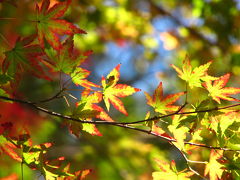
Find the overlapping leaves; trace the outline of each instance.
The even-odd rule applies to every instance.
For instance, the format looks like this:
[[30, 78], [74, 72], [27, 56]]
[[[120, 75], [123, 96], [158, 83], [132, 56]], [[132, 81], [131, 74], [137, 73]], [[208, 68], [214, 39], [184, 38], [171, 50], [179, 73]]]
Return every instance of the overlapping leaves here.
[[92, 87], [99, 87], [99, 86], [91, 82], [86, 79], [89, 75], [91, 73], [87, 70], [81, 67], [79, 67], [88, 57], [91, 53], [90, 51], [85, 52], [81, 54], [76, 53], [74, 50], [74, 46], [73, 37], [71, 36], [67, 39], [66, 39], [62, 46], [62, 47], [63, 48], [58, 51], [55, 50], [51, 47], [45, 48], [46, 55], [47, 55], [50, 60], [50, 62], [46, 62], [50, 68], [57, 72], [62, 72], [68, 75], [72, 78], [72, 82], [76, 84], [90, 89]]
[[169, 163], [162, 160], [156, 159], [155, 161], [157, 162], [158, 166], [160, 169], [160, 171], [157, 171], [153, 172], [152, 177], [153, 175], [153, 180], [158, 180], [175, 179], [184, 180], [188, 180], [192, 179], [189, 177], [193, 176], [194, 173], [190, 171], [185, 170], [178, 172], [176, 166], [175, 161], [173, 161], [172, 160], [171, 165]]
[[62, 163], [65, 158], [64, 157], [60, 157], [54, 160], [50, 160], [46, 159], [46, 154], [49, 149], [52, 145], [52, 143], [45, 143], [37, 145], [32, 145], [32, 141], [27, 133], [19, 135], [18, 137], [13, 137], [8, 135], [8, 132], [12, 125], [8, 123], [4, 124], [5, 129], [4, 133], [0, 136], [1, 143], [0, 144], [0, 150], [11, 157], [13, 159], [23, 163], [33, 170], [37, 170], [41, 172], [43, 176], [47, 179], [64, 179], [62, 178], [74, 179], [78, 177], [83, 179], [84, 178], [81, 173], [85, 174], [85, 175], [89, 173], [91, 171], [87, 170], [81, 171], [77, 171], [73, 173], [70, 173], [70, 163], [66, 166], [62, 166]]

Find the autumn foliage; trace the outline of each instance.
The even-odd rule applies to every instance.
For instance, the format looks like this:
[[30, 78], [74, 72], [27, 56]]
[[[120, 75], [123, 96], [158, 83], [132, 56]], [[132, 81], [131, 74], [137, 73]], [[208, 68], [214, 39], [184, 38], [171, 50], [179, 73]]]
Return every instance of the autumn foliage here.
[[[88, 36], [87, 31], [69, 21], [64, 19], [64, 15], [70, 7], [71, 0], [53, 3], [49, 0], [44, 0], [36, 5], [30, 21], [36, 33], [26, 36], [20, 36], [16, 39], [14, 44], [9, 43], [0, 58], [1, 65], [0, 76], [0, 148], [1, 156], [9, 156], [18, 163], [40, 173], [46, 179], [84, 179], [94, 173], [94, 169], [85, 168], [77, 169], [71, 166], [71, 162], [66, 162], [64, 156], [53, 159], [49, 158], [48, 153], [55, 143], [49, 142], [37, 144], [31, 138], [42, 122], [59, 120], [61, 127], [66, 127], [73, 136], [79, 138], [81, 133], [87, 133], [93, 136], [105, 136], [98, 127], [108, 128], [109, 133], [114, 125], [122, 130], [127, 129], [157, 138], [161, 141], [166, 141], [177, 150], [180, 155], [185, 161], [185, 168], [177, 166], [175, 161], [164, 158], [151, 158], [156, 167], [151, 176], [154, 180], [169, 179], [181, 179], [208, 178], [212, 180], [223, 179], [234, 179], [239, 178], [239, 143], [240, 139], [239, 132], [239, 104], [228, 104], [233, 101], [239, 102], [237, 96], [240, 92], [240, 88], [234, 87], [228, 87], [229, 73], [220, 76], [210, 75], [209, 68], [214, 64], [214, 60], [201, 65], [193, 67], [188, 56], [183, 60], [180, 67], [174, 64], [170, 65], [185, 85], [185, 89], [170, 93], [164, 92], [164, 82], [159, 82], [153, 94], [121, 82], [120, 73], [121, 64], [116, 64], [108, 74], [93, 82], [89, 78], [92, 72], [83, 65], [94, 52], [90, 50], [82, 50], [74, 46], [74, 36]], [[43, 82], [58, 82], [58, 89], [54, 89], [54, 95], [50, 97], [39, 97], [35, 99], [29, 99], [27, 95], [20, 91], [22, 82], [30, 76], [36, 78]], [[135, 93], [141, 93], [144, 91], [146, 102], [146, 116], [141, 119], [125, 120], [119, 121], [117, 116], [112, 117], [111, 111], [116, 111], [125, 117], [131, 114], [124, 102], [127, 96], [131, 96]], [[60, 99], [61, 103], [67, 106], [70, 110], [56, 112], [44, 104]], [[196, 102], [191, 102], [191, 91], [200, 88], [206, 97]], [[70, 83], [75, 85], [75, 90], [80, 90], [80, 97], [74, 97], [71, 93]], [[195, 170], [191, 164], [201, 164], [201, 168]], [[201, 149], [207, 149], [208, 153], [201, 156]], [[14, 2], [10, 1], [2, 2], [15, 6]], [[7, 176], [16, 178], [14, 173]], [[212, 137], [211, 141], [207, 141], [208, 136]]]

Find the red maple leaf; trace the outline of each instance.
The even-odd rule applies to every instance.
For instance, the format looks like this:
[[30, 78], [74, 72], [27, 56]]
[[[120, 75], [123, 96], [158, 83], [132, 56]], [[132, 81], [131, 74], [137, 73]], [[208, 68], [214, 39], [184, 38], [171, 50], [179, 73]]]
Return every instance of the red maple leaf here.
[[32, 35], [24, 38], [19, 37], [16, 41], [15, 45], [13, 46], [15, 47], [10, 50], [5, 52], [6, 57], [5, 58], [2, 64], [2, 66], [3, 72], [7, 73], [9, 76], [14, 77], [16, 73], [20, 74], [23, 72], [29, 72], [34, 75], [45, 79], [50, 79], [45, 73], [37, 58], [43, 55], [44, 53], [39, 45], [35, 44], [32, 44], [36, 36]]
[[54, 5], [53, 7], [49, 8], [50, 2], [49, 0], [43, 0], [43, 1], [40, 8], [37, 4], [36, 6], [37, 14], [36, 23], [37, 21], [38, 38], [41, 46], [44, 47], [44, 39], [48, 40], [47, 41], [54, 49], [59, 50], [63, 47], [62, 46], [60, 42], [60, 37], [58, 36], [65, 35], [71, 35], [79, 33], [81, 34], [86, 33], [86, 32], [80, 29], [71, 23], [65, 20], [58, 18], [62, 17], [68, 8], [70, 3], [71, 3], [71, 0], [68, 0], [64, 2], [60, 2]]

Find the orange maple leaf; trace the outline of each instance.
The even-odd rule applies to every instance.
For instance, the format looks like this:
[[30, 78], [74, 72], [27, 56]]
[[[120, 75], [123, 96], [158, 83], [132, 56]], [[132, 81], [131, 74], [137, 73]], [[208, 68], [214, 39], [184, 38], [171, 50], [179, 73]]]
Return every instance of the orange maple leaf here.
[[228, 87], [224, 87], [227, 83], [230, 77], [230, 74], [228, 73], [220, 77], [212, 83], [212, 81], [208, 81], [204, 83], [203, 82], [203, 86], [209, 91], [209, 97], [210, 95], [213, 99], [214, 100], [220, 104], [220, 99], [222, 99], [230, 101], [239, 101], [238, 99], [228, 96], [232, 94], [236, 94], [240, 93], [240, 88]]
[[128, 115], [128, 114], [122, 102], [118, 97], [125, 97], [131, 95], [136, 92], [139, 91], [140, 91], [140, 89], [132, 87], [128, 85], [124, 84], [117, 84], [117, 83], [119, 80], [120, 75], [119, 71], [120, 67], [121, 64], [118, 64], [108, 75], [106, 80], [103, 76], [102, 79], [103, 97], [104, 101], [108, 111], [109, 111], [110, 107], [110, 103], [118, 110], [123, 113], [123, 114]]
[[43, 0], [41, 7], [40, 8], [37, 4], [36, 7], [37, 14], [36, 23], [37, 21], [38, 38], [41, 46], [44, 47], [44, 37], [48, 42], [54, 49], [59, 50], [62, 48], [59, 35], [72, 35], [78, 33], [85, 34], [86, 32], [80, 29], [71, 23], [62, 19], [58, 19], [63, 16], [68, 8], [70, 3], [71, 3], [71, 0], [69, 0], [55, 4], [53, 7], [49, 8], [50, 4], [50, 0]]
[[178, 111], [176, 110], [180, 107], [172, 104], [177, 101], [180, 97], [182, 95], [186, 93], [184, 92], [177, 93], [175, 94], [171, 94], [165, 97], [163, 95], [163, 91], [162, 82], [160, 82], [153, 95], [153, 97], [151, 97], [146, 91], [145, 94], [147, 100], [147, 104], [151, 106], [156, 110], [154, 111], [164, 114], [166, 114], [167, 111], [173, 112], [174, 111]]

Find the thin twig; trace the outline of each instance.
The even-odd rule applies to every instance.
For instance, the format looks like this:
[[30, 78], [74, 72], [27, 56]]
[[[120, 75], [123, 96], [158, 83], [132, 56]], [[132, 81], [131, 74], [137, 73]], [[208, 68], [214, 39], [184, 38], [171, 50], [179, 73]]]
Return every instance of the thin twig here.
[[67, 89], [64, 88], [62, 89], [55, 95], [51, 97], [44, 100], [39, 101], [37, 102], [32, 103], [35, 104], [45, 103], [59, 98], [61, 98], [64, 96], [60, 96], [62, 92], [63, 92]]
[[[193, 161], [189, 160], [183, 151], [175, 145], [172, 143], [170, 143], [174, 146], [175, 146], [175, 148], [179, 151], [182, 156], [186, 161], [188, 168], [188, 169], [198, 176], [206, 180], [208, 179], [203, 176], [198, 172], [192, 168], [189, 164], [189, 162], [194, 163], [192, 162], [197, 163], [195, 162], [199, 163], [203, 163], [202, 161], [197, 162], [199, 161]], [[205, 163], [207, 162], [204, 162], [204, 164]]]
[[[133, 130], [147, 134], [149, 134], [162, 139], [169, 142], [177, 142], [175, 139], [160, 135], [156, 133], [151, 131], [138, 128], [127, 125], [132, 123], [123, 122], [119, 122], [101, 121], [91, 121], [83, 120], [71, 117], [72, 116], [65, 115], [52, 111], [50, 111], [44, 108], [37, 106], [36, 103], [31, 102], [18, 99], [15, 99], [3, 96], [0, 96], [0, 99], [7, 100], [24, 104], [28, 105], [35, 109], [46, 113], [50, 115], [58, 117], [64, 119], [81, 123], [85, 123], [103, 125], [109, 125], [116, 126], [124, 128]], [[216, 147], [208, 145], [196, 143], [188, 142], [184, 142], [184, 144], [187, 144], [195, 146], [202, 147], [210, 149], [214, 149], [219, 150], [240, 152], [240, 150], [235, 150], [222, 147]], [[239, 102], [238, 104], [226, 106], [225, 107], [217, 108], [210, 109], [192, 112], [185, 112], [183, 113], [179, 112], [178, 114], [188, 114], [200, 112], [208, 112], [221, 109], [226, 109], [232, 107], [239, 106], [240, 104]], [[176, 115], [175, 113], [171, 113], [173, 114], [164, 115], [164, 117], [173, 116], [171, 115]], [[152, 120], [150, 121], [156, 120], [156, 117], [148, 119], [148, 120]], [[143, 121], [137, 121], [140, 122], [145, 122]]]

